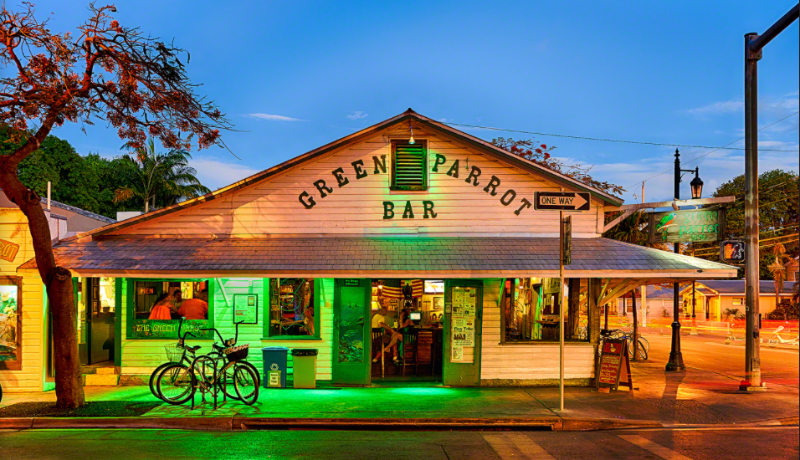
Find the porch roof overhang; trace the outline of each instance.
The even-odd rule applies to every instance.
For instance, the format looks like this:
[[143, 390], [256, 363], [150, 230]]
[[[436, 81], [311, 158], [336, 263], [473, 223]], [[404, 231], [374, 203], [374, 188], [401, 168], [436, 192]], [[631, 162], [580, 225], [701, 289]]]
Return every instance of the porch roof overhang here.
[[[65, 241], [53, 248], [57, 264], [69, 269], [77, 276], [156, 277], [354, 277], [377, 278], [419, 277], [436, 278], [523, 277], [558, 278], [559, 238], [474, 237], [305, 237], [299, 238], [228, 239], [152, 238], [115, 238]], [[565, 268], [566, 278], [627, 278], [657, 280], [681, 280], [736, 277], [736, 267], [603, 238], [572, 239], [572, 264]], [[36, 269], [35, 259], [21, 265], [20, 271]]]

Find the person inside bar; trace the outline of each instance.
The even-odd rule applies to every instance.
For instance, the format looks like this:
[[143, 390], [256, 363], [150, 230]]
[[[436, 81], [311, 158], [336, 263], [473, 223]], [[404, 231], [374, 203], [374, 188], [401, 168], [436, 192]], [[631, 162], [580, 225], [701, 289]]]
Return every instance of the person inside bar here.
[[178, 312], [181, 316], [188, 320], [203, 320], [208, 319], [208, 293], [207, 289], [202, 289], [198, 294], [196, 298], [192, 298], [185, 300], [181, 303]]
[[313, 336], [315, 332], [315, 326], [314, 309], [313, 305], [309, 305], [304, 311], [303, 327], [308, 334], [308, 335]]
[[383, 343], [386, 343], [388, 337], [388, 344], [381, 350], [377, 354], [373, 359], [373, 362], [380, 360], [382, 354], [390, 350], [393, 352], [393, 361], [395, 365], [400, 365], [401, 363], [398, 357], [398, 341], [402, 342], [402, 329], [409, 327], [413, 327], [413, 322], [410, 318], [409, 309], [403, 308], [400, 313], [396, 330], [392, 328], [382, 321], [378, 325], [384, 329], [384, 334]]
[[180, 314], [175, 304], [180, 304], [182, 295], [179, 288], [175, 288], [167, 293], [163, 294], [157, 298], [152, 308], [148, 319], [153, 320], [168, 320], [173, 319], [173, 316], [178, 317]]

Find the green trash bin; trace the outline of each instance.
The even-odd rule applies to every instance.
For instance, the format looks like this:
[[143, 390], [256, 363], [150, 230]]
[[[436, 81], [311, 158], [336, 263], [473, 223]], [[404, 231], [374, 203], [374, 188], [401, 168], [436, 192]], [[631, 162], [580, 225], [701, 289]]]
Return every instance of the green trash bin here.
[[291, 353], [293, 360], [293, 364], [294, 388], [312, 389], [316, 388], [316, 365], [318, 349], [293, 349]]

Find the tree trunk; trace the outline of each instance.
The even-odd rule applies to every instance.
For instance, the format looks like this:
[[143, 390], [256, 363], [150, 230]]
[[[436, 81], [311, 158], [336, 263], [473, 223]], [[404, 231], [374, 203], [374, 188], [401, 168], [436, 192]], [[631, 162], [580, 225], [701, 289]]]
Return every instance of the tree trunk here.
[[77, 328], [71, 274], [69, 270], [56, 265], [53, 253], [49, 224], [38, 195], [24, 186], [17, 177], [18, 161], [3, 159], [0, 174], [0, 186], [10, 200], [16, 204], [27, 218], [32, 239], [38, 270], [46, 289], [49, 306], [52, 316], [53, 338], [53, 347], [55, 362], [55, 375], [57, 406], [63, 408], [74, 408], [83, 405], [85, 401], [80, 369], [77, 341]]

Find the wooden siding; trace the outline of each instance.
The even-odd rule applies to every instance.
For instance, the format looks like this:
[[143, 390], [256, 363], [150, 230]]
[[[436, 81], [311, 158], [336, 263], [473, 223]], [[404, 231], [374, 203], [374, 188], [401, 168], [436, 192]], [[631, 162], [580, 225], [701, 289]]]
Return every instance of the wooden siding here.
[[[0, 370], [0, 383], [3, 387], [3, 391], [8, 393], [17, 392], [42, 391], [44, 386], [43, 358], [44, 346], [43, 284], [40, 277], [33, 275], [22, 276], [21, 299], [18, 308], [22, 321], [22, 368], [18, 370]], [[19, 209], [1, 208], [0, 213], [0, 238], [21, 245], [13, 263], [0, 259], [0, 275], [9, 276], [18, 276], [16, 269], [22, 263], [34, 257], [32, 241], [28, 228], [27, 219]]]
[[[428, 141], [429, 191], [390, 191], [391, 169], [391, 140], [407, 136], [408, 127], [394, 127], [368, 139], [344, 147], [221, 198], [117, 231], [117, 235], [206, 237], [211, 235], [247, 238], [288, 235], [342, 235], [499, 236], [558, 236], [558, 213], [553, 211], [535, 211], [532, 206], [515, 215], [524, 198], [533, 203], [535, 191], [559, 191], [560, 187], [553, 182], [511, 166], [442, 134], [415, 128], [415, 138]], [[596, 237], [602, 225], [601, 202], [592, 198], [592, 211], [573, 214], [573, 232], [576, 237]], [[324, 199], [312, 183], [321, 179], [332, 189]], [[385, 156], [387, 171], [376, 174], [373, 157]], [[481, 169], [477, 187], [466, 181], [474, 165]], [[494, 197], [484, 190], [493, 175], [500, 181]], [[424, 201], [433, 201], [436, 218], [424, 218]], [[384, 219], [384, 201], [394, 202], [394, 219]], [[362, 159], [366, 176], [358, 180], [352, 163]], [[298, 198], [304, 190], [316, 203], [307, 210]], [[516, 198], [505, 207], [500, 201], [509, 189], [516, 191]], [[333, 172], [342, 167], [342, 177], [350, 182], [340, 187]], [[403, 218], [404, 207], [410, 200], [415, 218]], [[447, 175], [455, 161], [459, 161], [458, 178]], [[437, 154], [446, 157], [446, 163], [437, 166]]]
[[[322, 291], [317, 309], [320, 313], [321, 340], [264, 340], [264, 323], [267, 319], [267, 300], [264, 295], [263, 286], [267, 279], [257, 278], [212, 278], [214, 297], [213, 302], [214, 325], [226, 339], [235, 336], [235, 330], [232, 318], [232, 310], [233, 294], [258, 294], [259, 323], [255, 325], [241, 325], [239, 329], [239, 344], [249, 343], [251, 348], [247, 359], [262, 372], [262, 357], [261, 348], [267, 346], [283, 346], [289, 348], [315, 348], [319, 350], [317, 361], [317, 380], [331, 380], [333, 296], [333, 279], [324, 279], [322, 283]], [[176, 343], [174, 339], [160, 340], [127, 339], [127, 314], [123, 314], [122, 364], [121, 374], [149, 375], [154, 368], [166, 361], [164, 346]], [[210, 351], [212, 340], [189, 340], [190, 344], [202, 345], [201, 353]], [[126, 285], [123, 285], [122, 293], [127, 293]], [[123, 298], [123, 306], [127, 305], [127, 299]], [[288, 360], [291, 369], [291, 353]], [[129, 281], [119, 280], [125, 284]]]
[[[559, 379], [559, 343], [541, 343], [501, 345], [501, 311], [499, 304], [501, 285], [501, 279], [486, 279], [484, 283], [482, 348], [481, 355], [481, 380], [519, 380], [530, 381]], [[594, 377], [594, 348], [589, 342], [580, 344], [570, 343], [565, 346], [565, 379], [585, 379]]]

